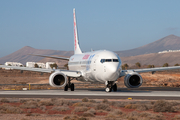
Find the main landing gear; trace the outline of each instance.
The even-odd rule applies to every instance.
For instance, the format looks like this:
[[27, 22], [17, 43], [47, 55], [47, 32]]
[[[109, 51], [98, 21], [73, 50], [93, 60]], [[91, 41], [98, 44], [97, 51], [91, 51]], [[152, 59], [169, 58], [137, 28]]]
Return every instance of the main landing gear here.
[[71, 80], [70, 76], [69, 78], [68, 76], [68, 82], [64, 88], [64, 91], [68, 91], [68, 87], [69, 88], [72, 90], [70, 91], [74, 91], [74, 84], [70, 82]]
[[106, 91], [107, 92], [111, 92], [113, 90], [115, 93], [117, 90], [117, 84], [113, 81], [106, 81], [105, 85], [106, 84], [105, 92]]

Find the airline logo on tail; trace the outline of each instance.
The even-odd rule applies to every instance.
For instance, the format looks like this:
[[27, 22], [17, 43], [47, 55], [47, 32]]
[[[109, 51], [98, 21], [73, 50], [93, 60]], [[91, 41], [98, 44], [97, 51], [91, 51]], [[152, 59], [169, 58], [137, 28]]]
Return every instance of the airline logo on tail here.
[[74, 36], [75, 44], [74, 42], [75, 47], [75, 51], [77, 48], [77, 37], [76, 28], [77, 30], [76, 26], [76, 22], [75, 13], [75, 8], [74, 10], [74, 14], [73, 12], [74, 16]]
[[74, 23], [74, 54], [81, 54], [82, 52], [79, 46], [78, 39], [77, 28], [76, 24], [76, 20], [75, 9], [73, 9]]

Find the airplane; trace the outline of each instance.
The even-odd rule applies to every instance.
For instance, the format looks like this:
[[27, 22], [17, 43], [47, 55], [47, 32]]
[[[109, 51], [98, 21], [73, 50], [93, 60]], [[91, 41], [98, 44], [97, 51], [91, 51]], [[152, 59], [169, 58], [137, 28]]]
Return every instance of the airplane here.
[[106, 92], [110, 92], [113, 90], [115, 93], [117, 90], [117, 86], [116, 82], [118, 78], [125, 76], [124, 79], [124, 83], [127, 88], [137, 88], [141, 86], [143, 82], [143, 80], [140, 74], [139, 73], [147, 72], [151, 72], [153, 73], [157, 71], [168, 70], [176, 69], [180, 69], [180, 66], [168, 67], [149, 68], [143, 69], [122, 70], [121, 65], [121, 60], [119, 56], [115, 53], [111, 51], [106, 50], [102, 50], [87, 52], [83, 53], [80, 48], [78, 37], [76, 22], [75, 8], [74, 10], [73, 8], [74, 29], [74, 55], [73, 55], [69, 58], [63, 57], [59, 57], [44, 55], [33, 55], [36, 56], [45, 57], [57, 59], [67, 60], [68, 62], [68, 66], [69, 70], [53, 69], [32, 68], [22, 67], [10, 66], [0, 65], [0, 68], [11, 68], [13, 69], [24, 70], [42, 72], [47, 72], [51, 73], [50, 77], [49, 78], [49, 84], [54, 87], [64, 87], [64, 91], [68, 91], [69, 88], [73, 92], [75, 87], [74, 84], [70, 81], [74, 79], [81, 81], [96, 83], [105, 83], [105, 90]]

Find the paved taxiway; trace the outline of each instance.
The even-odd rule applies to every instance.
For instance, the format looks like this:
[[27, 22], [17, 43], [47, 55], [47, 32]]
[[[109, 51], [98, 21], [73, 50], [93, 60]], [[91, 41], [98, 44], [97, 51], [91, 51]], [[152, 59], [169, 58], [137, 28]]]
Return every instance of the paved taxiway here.
[[68, 98], [73, 99], [82, 98], [86, 97], [96, 99], [106, 99], [104, 98], [111, 99], [126, 99], [130, 98], [135, 99], [163, 99], [180, 100], [180, 88], [173, 88], [163, 87], [159, 87], [151, 88], [153, 87], [145, 88], [141, 87], [143, 88], [131, 89], [124, 88], [122, 89], [118, 89], [118, 91], [116, 92], [111, 92], [107, 93], [103, 90], [105, 89], [78, 89], [74, 91], [66, 91], [66, 92], [62, 90], [36, 90], [18, 91], [0, 91], [0, 97], [7, 97], [26, 98], [50, 98], [54, 97], [63, 98]]

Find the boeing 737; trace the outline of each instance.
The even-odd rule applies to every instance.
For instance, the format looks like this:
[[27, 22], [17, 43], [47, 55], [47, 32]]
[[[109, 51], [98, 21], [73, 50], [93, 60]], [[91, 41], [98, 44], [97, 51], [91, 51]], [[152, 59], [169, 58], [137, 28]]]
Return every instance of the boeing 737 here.
[[51, 74], [49, 78], [49, 84], [54, 87], [64, 87], [64, 91], [68, 91], [68, 87], [71, 91], [74, 91], [74, 84], [70, 82], [72, 81], [70, 80], [77, 79], [78, 81], [82, 81], [96, 83], [105, 83], [105, 90], [106, 92], [117, 91], [117, 86], [116, 82], [119, 77], [125, 76], [124, 79], [124, 83], [126, 87], [131, 88], [137, 88], [141, 86], [143, 82], [143, 80], [140, 74], [138, 73], [146, 72], [150, 72], [155, 73], [153, 72], [158, 71], [176, 69], [180, 69], [180, 66], [172, 67], [168, 67], [150, 68], [144, 69], [122, 70], [121, 67], [121, 60], [119, 56], [115, 53], [111, 51], [106, 50], [102, 50], [94, 51], [83, 53], [80, 48], [79, 43], [77, 30], [76, 21], [75, 9], [73, 9], [74, 25], [74, 55], [69, 58], [43, 55], [34, 55], [37, 56], [46, 57], [65, 60], [68, 60], [68, 66], [69, 70], [51, 69], [34, 68], [10, 66], [0, 65], [0, 68], [10, 68], [15, 69], [32, 71], [45, 72], [50, 72]]

